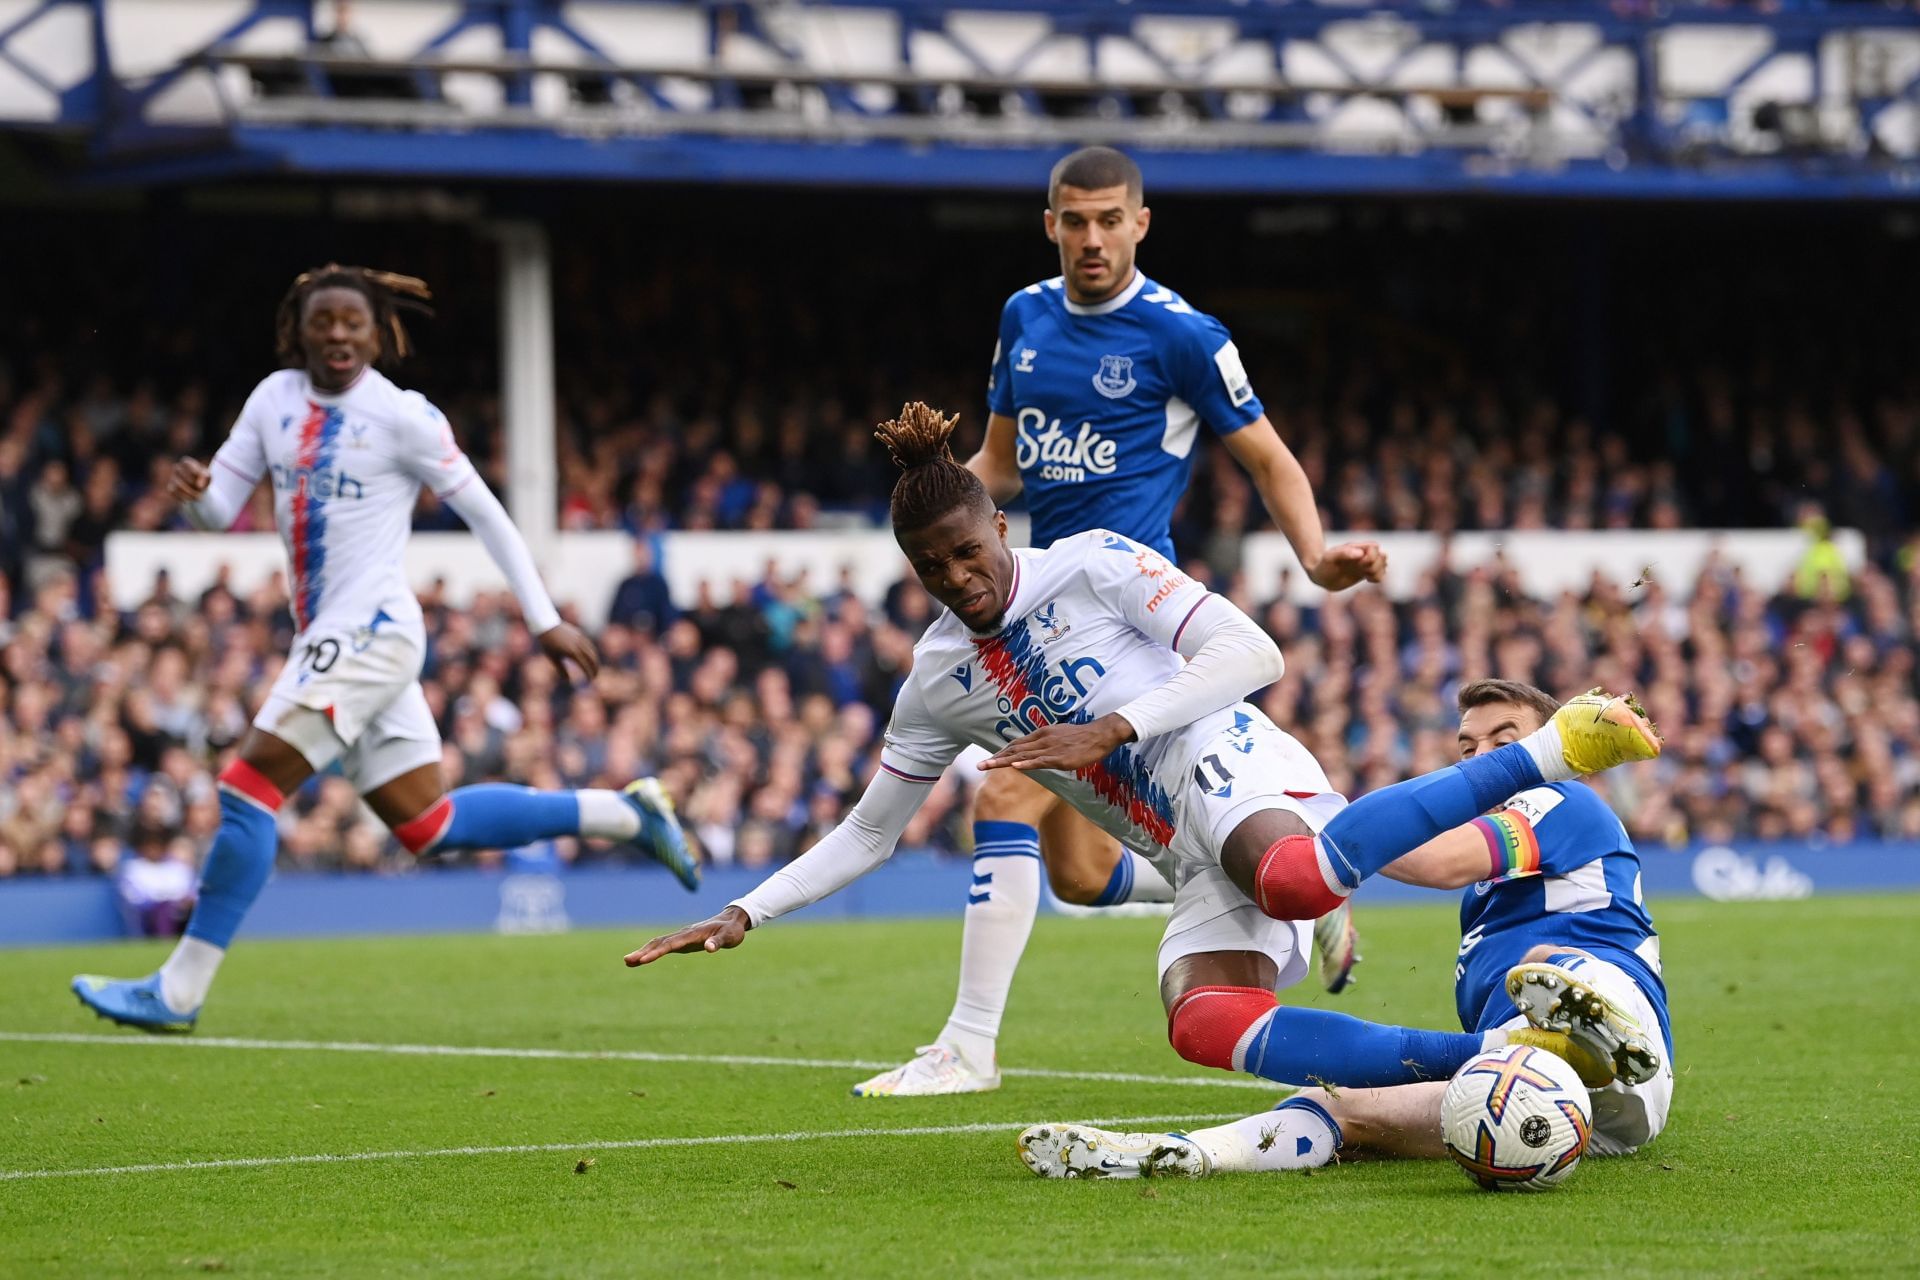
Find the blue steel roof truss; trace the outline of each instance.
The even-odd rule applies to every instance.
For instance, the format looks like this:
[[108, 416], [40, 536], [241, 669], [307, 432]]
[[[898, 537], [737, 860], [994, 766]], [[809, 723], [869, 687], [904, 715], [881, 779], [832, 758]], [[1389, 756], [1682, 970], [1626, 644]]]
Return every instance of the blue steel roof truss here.
[[[1783, 53], [1804, 57], [1816, 102], [1832, 102], [1821, 42], [1842, 37], [1871, 43], [1920, 32], [1920, 15], [1870, 5], [1795, 6], [1764, 18], [1749, 12], [1677, 6], [1660, 18], [1624, 16], [1597, 0], [1512, 6], [1461, 0], [1448, 10], [1396, 0], [1361, 9], [1226, 0], [835, 0], [834, 9], [891, 15], [897, 26], [897, 73], [809, 65], [805, 49], [758, 5], [737, 0], [688, 4], [706, 25], [707, 66], [623, 64], [558, 0], [461, 0], [449, 23], [407, 57], [381, 60], [329, 51], [316, 37], [313, 0], [258, 0], [199, 49], [156, 75], [117, 75], [108, 9], [129, 0], [46, 0], [0, 32], [0, 63], [54, 91], [13, 39], [48, 11], [82, 7], [91, 19], [94, 73], [59, 93], [59, 128], [84, 132], [98, 182], [187, 182], [222, 174], [278, 173], [447, 180], [697, 181], [1028, 189], [1043, 166], [1068, 147], [1087, 140], [1120, 142], [1141, 154], [1158, 190], [1340, 195], [1395, 192], [1649, 198], [1912, 198], [1920, 191], [1920, 157], [1889, 155], [1882, 146], [1785, 147], [1759, 154], [1726, 143], [1737, 97]], [[1677, 29], [1763, 28], [1770, 38], [1709, 94], [1661, 93], [1661, 39]], [[1234, 39], [1182, 68], [1134, 31], [1141, 17], [1211, 18], [1232, 24]], [[1363, 97], [1403, 110], [1399, 137], [1357, 147], [1327, 145], [1326, 105]], [[1470, 50], [1491, 50], [1512, 73], [1505, 88], [1404, 82], [1414, 58], [1437, 47], [1462, 71]], [[955, 12], [1046, 19], [1026, 49], [993, 58], [953, 24]], [[1044, 55], [1084, 44], [1086, 67], [1117, 40], [1151, 73], [1136, 80], [1087, 75], [1077, 82], [1040, 70]], [[1538, 26], [1577, 27], [1597, 40], [1550, 74], [1517, 53], [1507, 36]], [[1920, 69], [1845, 100], [1867, 138], [1884, 112], [1920, 110]], [[188, 76], [202, 75], [217, 87], [220, 112], [187, 125], [150, 119], [149, 109]], [[1369, 22], [1404, 42], [1371, 71], [1355, 62], [1329, 33]], [[1576, 79], [1623, 50], [1635, 69], [1624, 101], [1598, 101], [1575, 90]], [[501, 106], [490, 113], [462, 115], [441, 90], [444, 75], [494, 78]], [[1275, 74], [1261, 82], [1222, 81], [1211, 70], [1236, 45], [1271, 50]], [[309, 47], [269, 55], [244, 50], [242, 41], [264, 22], [294, 19]], [[1577, 119], [1597, 142], [1570, 150], [1514, 142], [1539, 136], [1549, 113]], [[406, 99], [386, 104], [336, 93], [339, 77], [382, 75], [409, 88]], [[1332, 87], [1287, 79], [1287, 51], [1306, 46], [1345, 83]], [[915, 74], [916, 37], [934, 36], [972, 72]], [[1474, 126], [1486, 99], [1533, 123], [1531, 133]], [[223, 87], [271, 72], [279, 89], [267, 101], [235, 101]], [[569, 99], [559, 111], [535, 109], [536, 79], [565, 83]], [[749, 38], [767, 52], [751, 67], [719, 57], [730, 40]], [[501, 53], [476, 60], [447, 51], [476, 32]], [[555, 39], [574, 56], [554, 61]]]

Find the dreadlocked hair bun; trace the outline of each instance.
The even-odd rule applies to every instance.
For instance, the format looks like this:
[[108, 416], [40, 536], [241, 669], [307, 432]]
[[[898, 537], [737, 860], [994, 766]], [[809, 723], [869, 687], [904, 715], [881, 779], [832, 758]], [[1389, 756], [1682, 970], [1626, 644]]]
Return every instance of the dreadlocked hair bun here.
[[995, 507], [981, 482], [970, 470], [955, 461], [949, 441], [959, 415], [948, 417], [922, 402], [905, 403], [898, 418], [879, 424], [874, 435], [886, 447], [893, 462], [904, 471], [892, 492], [890, 507], [895, 530], [923, 528], [960, 506], [974, 506], [989, 512]]
[[316, 291], [340, 286], [360, 292], [367, 300], [383, 342], [379, 363], [397, 362], [410, 354], [411, 344], [400, 314], [404, 310], [431, 317], [433, 310], [426, 302], [433, 296], [430, 287], [420, 278], [381, 270], [331, 263], [298, 274], [282, 299], [276, 315], [276, 349], [281, 359], [292, 367], [305, 363], [299, 335], [305, 301]]
[[954, 463], [949, 441], [951, 434], [958, 421], [958, 414], [947, 418], [923, 402], [911, 402], [904, 405], [898, 418], [879, 424], [874, 434], [887, 448], [891, 458], [901, 469], [909, 471], [915, 468], [940, 462]]

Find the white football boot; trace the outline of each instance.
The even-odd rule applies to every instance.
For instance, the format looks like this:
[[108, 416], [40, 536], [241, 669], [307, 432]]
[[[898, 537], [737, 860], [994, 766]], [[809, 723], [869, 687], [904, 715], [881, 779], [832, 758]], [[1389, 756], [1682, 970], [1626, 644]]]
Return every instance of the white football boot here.
[[1108, 1131], [1084, 1125], [1049, 1124], [1032, 1126], [1021, 1132], [1017, 1141], [1020, 1158], [1033, 1173], [1044, 1178], [1086, 1178], [1207, 1177], [1211, 1172], [1211, 1159], [1200, 1145], [1182, 1133], [1128, 1133]]
[[989, 1075], [977, 1072], [956, 1052], [944, 1045], [934, 1044], [918, 1048], [914, 1059], [853, 1086], [852, 1095], [859, 1097], [915, 1097], [973, 1093], [991, 1091], [1000, 1087], [1001, 1079], [996, 1067]]
[[1656, 1076], [1663, 1062], [1657, 1045], [1634, 1016], [1567, 967], [1546, 963], [1525, 963], [1510, 969], [1506, 978], [1506, 991], [1516, 1007], [1536, 1029], [1565, 1033], [1570, 1041], [1612, 1064], [1615, 1076], [1629, 1084], [1640, 1084]]
[[1326, 992], [1337, 994], [1353, 984], [1353, 970], [1361, 960], [1358, 950], [1359, 937], [1353, 921], [1353, 908], [1350, 900], [1343, 900], [1340, 905], [1314, 922], [1313, 939], [1321, 979]]

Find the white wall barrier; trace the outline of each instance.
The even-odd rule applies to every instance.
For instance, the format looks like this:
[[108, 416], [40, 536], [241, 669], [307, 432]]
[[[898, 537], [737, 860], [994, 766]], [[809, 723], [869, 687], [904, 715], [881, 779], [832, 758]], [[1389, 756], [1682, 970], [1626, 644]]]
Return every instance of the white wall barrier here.
[[[1688, 592], [1707, 558], [1716, 552], [1757, 590], [1774, 591], [1787, 584], [1809, 543], [1798, 530], [1462, 533], [1447, 543], [1432, 533], [1373, 534], [1390, 552], [1389, 595], [1410, 599], [1443, 552], [1457, 572], [1505, 558], [1530, 592], [1546, 596], [1584, 588], [1596, 572], [1628, 588], [1648, 571], [1672, 593]], [[759, 582], [770, 564], [785, 579], [804, 571], [814, 589], [828, 591], [849, 568], [856, 593], [874, 603], [908, 571], [890, 535], [880, 530], [757, 533], [691, 532], [664, 534], [662, 569], [677, 604], [692, 605], [706, 583], [721, 604], [730, 600], [734, 581]], [[107, 569], [116, 606], [130, 609], [152, 594], [156, 573], [165, 569], [177, 597], [194, 600], [225, 570], [234, 589], [246, 594], [286, 568], [279, 540], [271, 534], [116, 533], [107, 540]], [[589, 626], [603, 622], [616, 587], [633, 569], [633, 541], [620, 532], [562, 532], [544, 571], [555, 600], [576, 606]], [[404, 556], [409, 577], [420, 588], [443, 579], [451, 602], [463, 605], [475, 592], [505, 590], [505, 581], [477, 541], [465, 533], [414, 534]], [[1289, 570], [1288, 594], [1302, 601], [1314, 595], [1281, 535], [1263, 532], [1246, 538], [1243, 568], [1262, 596]], [[1850, 570], [1864, 563], [1865, 541], [1855, 530], [1840, 530], [1834, 536]]]

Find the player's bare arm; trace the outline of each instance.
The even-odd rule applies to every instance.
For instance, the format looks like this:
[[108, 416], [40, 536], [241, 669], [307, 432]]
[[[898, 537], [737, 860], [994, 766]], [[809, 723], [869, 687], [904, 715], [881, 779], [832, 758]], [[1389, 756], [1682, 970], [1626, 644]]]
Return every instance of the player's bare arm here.
[[1384, 867], [1380, 874], [1400, 882], [1436, 889], [1460, 889], [1489, 877], [1489, 861], [1486, 840], [1475, 826], [1469, 824], [1447, 831]]
[[712, 917], [669, 934], [654, 938], [641, 948], [625, 956], [624, 963], [630, 968], [651, 963], [669, 954], [710, 953], [739, 946], [752, 925], [747, 913], [738, 906], [728, 906]]
[[803, 855], [775, 872], [752, 892], [710, 918], [657, 938], [624, 957], [627, 967], [638, 967], [669, 954], [728, 949], [738, 945], [757, 918], [761, 923], [826, 898], [887, 861], [931, 787], [926, 782], [908, 781], [882, 770], [845, 819]]
[[[1383, 875], [1402, 882], [1437, 889], [1459, 889], [1501, 873], [1490, 864], [1487, 841], [1477, 824], [1469, 823], [1448, 830], [1381, 869]], [[1484, 702], [1463, 711], [1456, 747], [1462, 761], [1517, 741], [1546, 722], [1550, 703], [1532, 707], [1505, 700]]]
[[211, 474], [208, 468], [197, 459], [185, 457], [176, 460], [170, 476], [167, 492], [169, 498], [178, 504], [185, 505], [199, 500], [206, 492], [211, 482]]
[[590, 681], [596, 677], [599, 667], [597, 649], [584, 632], [568, 623], [562, 622], [537, 635], [537, 643], [564, 678], [571, 678], [570, 663], [579, 670], [583, 679]]
[[1039, 769], [1074, 770], [1097, 763], [1119, 746], [1137, 739], [1134, 727], [1119, 713], [1110, 713], [1085, 724], [1052, 723], [1013, 741], [977, 766], [982, 771], [1010, 768], [1023, 772]]
[[[534, 632], [541, 650], [567, 680], [572, 678], [569, 662], [588, 680], [594, 679], [599, 667], [598, 651], [586, 634], [562, 619], [551, 601], [527, 543], [500, 502], [483, 480], [475, 476], [443, 498], [480, 541], [506, 577], [530, 630]], [[443, 426], [445, 448], [458, 451], [450, 431]]]
[[1021, 492], [1024, 486], [1017, 461], [1016, 446], [1016, 424], [1011, 417], [998, 413], [990, 415], [985, 437], [980, 448], [966, 461], [965, 466], [979, 478], [995, 503], [1003, 506]]
[[1341, 591], [1364, 581], [1380, 582], [1388, 565], [1385, 551], [1374, 542], [1354, 541], [1327, 548], [1311, 483], [1292, 452], [1264, 414], [1245, 427], [1224, 437], [1225, 446], [1250, 476], [1275, 524], [1287, 538], [1310, 580], [1327, 591]]

